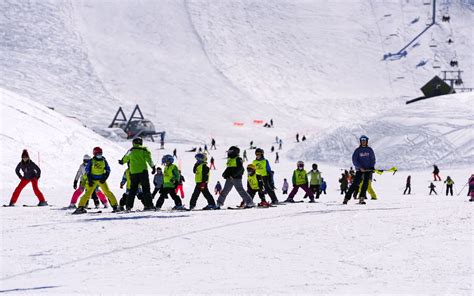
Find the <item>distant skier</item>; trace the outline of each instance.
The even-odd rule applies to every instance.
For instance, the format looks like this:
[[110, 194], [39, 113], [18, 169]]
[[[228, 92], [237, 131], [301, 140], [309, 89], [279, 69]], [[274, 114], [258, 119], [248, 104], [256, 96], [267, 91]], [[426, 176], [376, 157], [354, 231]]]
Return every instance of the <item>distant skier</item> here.
[[210, 149], [212, 150], [212, 149], [216, 150], [216, 142], [214, 138], [213, 137], [211, 141], [211, 145]]
[[152, 159], [151, 153], [147, 147], [143, 146], [143, 140], [140, 136], [132, 140], [132, 146], [122, 158], [118, 161], [121, 165], [125, 164], [129, 165], [130, 183], [130, 187], [126, 202], [126, 210], [131, 210], [134, 205], [134, 200], [140, 185], [142, 190], [142, 202], [144, 206], [143, 210], [154, 210], [150, 186], [148, 167], [150, 167], [152, 175], [157, 171]]
[[279, 139], [279, 143], [277, 144], [279, 144], [279, 148], [277, 149], [282, 150], [282, 143], [283, 143], [282, 139]]
[[446, 196], [448, 196], [450, 192], [452, 197], [453, 195], [453, 188], [454, 182], [449, 175], [448, 177], [447, 175], [447, 179], [444, 182], [445, 185], [446, 183]]
[[439, 169], [437, 165], [433, 165], [434, 170], [433, 171], [434, 181], [441, 181], [441, 179], [439, 175], [440, 170]]
[[306, 136], [304, 134], [301, 140], [303, 141], [306, 141]]
[[430, 195], [433, 193], [435, 193], [435, 195], [437, 195], [437, 191], [436, 193], [435, 188], [436, 186], [432, 183], [434, 182], [431, 182], [428, 188], [430, 188], [429, 196]]
[[208, 183], [210, 174], [210, 170], [207, 164], [207, 158], [206, 154], [200, 153], [195, 155], [196, 162], [193, 168], [193, 172], [195, 175], [195, 180], [196, 184], [190, 200], [190, 204], [189, 211], [195, 208], [200, 193], [204, 193], [203, 194], [207, 201], [208, 205], [202, 209], [205, 210], [210, 210], [215, 209], [215, 202], [213, 197], [209, 191], [208, 187]]
[[243, 163], [242, 159], [239, 157], [240, 149], [235, 146], [231, 146], [227, 151], [227, 166], [225, 170], [221, 176], [226, 180], [222, 191], [218, 199], [216, 209], [220, 209], [224, 204], [226, 198], [232, 188], [235, 187], [238, 193], [241, 197], [244, 202], [246, 208], [254, 207], [254, 202], [253, 204], [252, 199], [248, 194], [243, 187], [242, 182], [242, 176], [244, 172]]
[[247, 153], [246, 150], [244, 150], [243, 155], [243, 161], [248, 161]]
[[183, 200], [185, 197], [185, 196], [183, 188], [183, 182], [185, 182], [185, 179], [183, 175], [182, 174], [181, 170], [178, 170], [180, 175], [180, 177], [178, 183], [176, 187], [176, 194], [180, 193], [180, 196]]
[[406, 180], [406, 185], [405, 189], [403, 193], [405, 195], [408, 189], [408, 195], [412, 194], [411, 193], [411, 175], [409, 175]]
[[277, 135], [275, 138], [275, 143], [278, 144], [279, 142], [279, 138]]
[[106, 159], [103, 155], [103, 150], [99, 147], [93, 147], [93, 156], [91, 160], [87, 163], [86, 168], [87, 180], [86, 185], [86, 189], [84, 194], [81, 198], [79, 203], [79, 207], [72, 214], [83, 214], [87, 212], [85, 208], [86, 205], [98, 185], [108, 199], [112, 207], [114, 212], [119, 211], [118, 204], [117, 200], [115, 196], [110, 190], [107, 183], [107, 180], [110, 174], [110, 168], [108, 163]]
[[161, 190], [163, 185], [163, 173], [161, 167], [157, 167], [156, 169], [156, 173], [153, 180], [153, 183], [155, 187], [153, 192], [152, 195], [152, 199], [154, 199], [157, 193], [162, 191]]
[[272, 144], [271, 148], [271, 152], [272, 154], [275, 150], [274, 146]]
[[[250, 145], [249, 149], [255, 149], [255, 147], [253, 145], [254, 142], [252, 141], [254, 140], [250, 141]], [[245, 150], [244, 149], [244, 151], [245, 151]]]
[[275, 159], [275, 163], [279, 163], [279, 154], [280, 153], [276, 152]]
[[273, 127], [274, 126], [273, 119], [270, 119], [270, 126]]
[[363, 181], [362, 187], [360, 191], [359, 198], [359, 204], [365, 204], [366, 193], [369, 181], [375, 165], [376, 161], [375, 154], [373, 150], [368, 145], [368, 137], [364, 135], [359, 138], [360, 146], [356, 148], [352, 156], [352, 160], [356, 170], [356, 173], [353, 182], [350, 187], [346, 194], [344, 199], [343, 204], [347, 204], [353, 194], [359, 187], [360, 182]]
[[204, 150], [207, 154], [208, 152], [208, 147], [206, 143], [204, 146]]
[[165, 199], [169, 195], [174, 200], [175, 206], [171, 209], [176, 210], [187, 210], [183, 206], [180, 198], [176, 193], [176, 187], [180, 178], [179, 170], [175, 164], [173, 164], [175, 158], [171, 155], [167, 154], [162, 157], [162, 163], [165, 167], [164, 166], [163, 181], [163, 185], [160, 194], [159, 198], [157, 200], [155, 207], [157, 211], [161, 209]]
[[473, 202], [474, 202], [474, 174], [472, 174], [468, 181], [469, 187], [468, 191], [468, 195], [470, 195], [470, 200], [468, 201]]
[[282, 189], [282, 194], [285, 195], [288, 193], [288, 189], [289, 185], [286, 178], [284, 178]]
[[264, 156], [264, 150], [258, 147], [255, 151], [256, 159], [252, 162], [256, 167], [256, 174], [261, 176], [265, 192], [268, 194], [271, 199], [272, 204], [277, 204], [278, 200], [274, 191], [274, 183], [273, 174], [270, 165], [268, 161]]
[[221, 184], [218, 180], [215, 186], [214, 191], [215, 195], [219, 196], [221, 194], [222, 188]]
[[294, 197], [300, 188], [304, 190], [309, 197], [310, 199], [309, 203], [313, 203], [315, 202], [313, 193], [308, 186], [308, 178], [307, 173], [304, 169], [304, 162], [302, 161], [298, 161], [297, 164], [297, 169], [295, 169], [293, 173], [292, 180], [293, 188], [285, 202], [292, 203], [294, 203]]
[[346, 175], [347, 174], [342, 173], [341, 176], [342, 177], [338, 180], [340, 184], [340, 194], [343, 195], [347, 192], [348, 188], [348, 179]]
[[325, 182], [324, 178], [322, 178], [321, 188], [321, 192], [325, 194], [326, 196], [327, 192], [326, 194], [327, 185], [326, 180]]
[[[173, 156], [176, 160], [178, 158], [177, 154], [177, 150], [176, 147], [173, 151]], [[195, 152], [196, 147], [194, 147], [194, 151], [192, 151], [190, 152]]]
[[297, 133], [296, 136], [296, 140], [299, 144], [300, 141], [299, 140], [299, 133]]
[[[310, 170], [308, 174], [309, 176], [309, 187], [316, 199], [319, 199], [321, 192], [321, 188], [322, 180], [321, 173], [318, 169], [318, 165], [314, 162], [312, 165], [312, 170]], [[310, 195], [306, 194], [303, 198], [307, 198]]]
[[215, 163], [215, 159], [212, 157], [211, 156], [210, 163], [210, 169], [216, 170]]
[[[21, 155], [21, 160], [16, 167], [15, 171], [17, 176], [20, 180], [20, 182], [14, 191], [11, 197], [10, 201], [9, 206], [15, 206], [20, 194], [26, 185], [31, 182], [34, 192], [39, 201], [38, 206], [47, 206], [48, 204], [45, 199], [42, 193], [38, 187], [38, 181], [41, 175], [41, 170], [30, 158], [27, 150], [25, 148]], [[23, 176], [20, 172], [20, 169], [23, 173]]]

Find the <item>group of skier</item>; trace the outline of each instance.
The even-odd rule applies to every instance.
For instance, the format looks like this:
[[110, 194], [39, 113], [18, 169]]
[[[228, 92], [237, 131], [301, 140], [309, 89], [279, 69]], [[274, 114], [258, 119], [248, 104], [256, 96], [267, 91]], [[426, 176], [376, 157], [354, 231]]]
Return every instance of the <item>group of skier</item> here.
[[[144, 211], [160, 210], [169, 195], [174, 202], [174, 210], [193, 210], [196, 206], [198, 197], [202, 192], [208, 204], [202, 210], [220, 209], [224, 204], [227, 196], [234, 187], [242, 199], [241, 208], [262, 207], [270, 207], [280, 203], [276, 195], [272, 169], [261, 148], [255, 148], [255, 160], [247, 165], [245, 170], [239, 147], [231, 146], [227, 151], [227, 164], [222, 176], [225, 180], [224, 187], [215, 188], [215, 193], [219, 194], [216, 202], [208, 188], [210, 169], [206, 153], [200, 152], [195, 155], [196, 162], [193, 168], [196, 184], [190, 200], [189, 209], [184, 207], [180, 198], [177, 194], [177, 188], [184, 180], [179, 169], [174, 163], [175, 156], [167, 154], [162, 157], [163, 169], [155, 166], [148, 148], [143, 145], [143, 139], [139, 137], [132, 140], [132, 146], [118, 162], [127, 166], [120, 185], [122, 189], [126, 184], [126, 191], [119, 202], [106, 183], [110, 173], [110, 167], [100, 147], [94, 147], [92, 157], [85, 155], [73, 183], [74, 192], [70, 202], [70, 208], [76, 208], [74, 214], [86, 213], [89, 200], [92, 197], [97, 208], [100, 200], [105, 207], [112, 206], [113, 212], [133, 210], [135, 195], [142, 202]], [[368, 146], [368, 136], [361, 136], [359, 140], [360, 144], [354, 152], [352, 158], [355, 170], [345, 171], [339, 180], [341, 192], [344, 196], [343, 204], [347, 204], [351, 197], [359, 196], [359, 204], [365, 204], [367, 191], [373, 199], [378, 199], [371, 185], [376, 162], [375, 154], [372, 148]], [[303, 190], [310, 203], [314, 203], [325, 190], [325, 183], [317, 164], [313, 164], [309, 173], [305, 170], [303, 161], [298, 161], [292, 175], [292, 188], [285, 203], [295, 203], [294, 198], [299, 189]], [[38, 207], [48, 205], [37, 184], [42, 171], [29, 157], [28, 152], [24, 149], [21, 161], [16, 168], [16, 172], [21, 181], [12, 195], [9, 206], [14, 206], [22, 189], [30, 182], [39, 201]], [[469, 181], [469, 194], [474, 202], [474, 174]], [[446, 181], [446, 194], [452, 193], [453, 181], [449, 176]], [[148, 168], [154, 176], [153, 181], [156, 189], [151, 193]], [[411, 191], [411, 177], [409, 176], [404, 194]], [[284, 178], [283, 194], [288, 193], [288, 182]], [[242, 182], [245, 171], [247, 172], [247, 190]], [[258, 194], [260, 201], [256, 206], [252, 198]], [[155, 205], [152, 199], [160, 193]], [[82, 193], [77, 209], [76, 203]], [[439, 168], [435, 175], [439, 179]], [[266, 199], [266, 195], [270, 197], [270, 203]], [[184, 194], [181, 188], [182, 199]], [[19, 174], [22, 169], [23, 175]], [[213, 145], [215, 149], [215, 139]]]

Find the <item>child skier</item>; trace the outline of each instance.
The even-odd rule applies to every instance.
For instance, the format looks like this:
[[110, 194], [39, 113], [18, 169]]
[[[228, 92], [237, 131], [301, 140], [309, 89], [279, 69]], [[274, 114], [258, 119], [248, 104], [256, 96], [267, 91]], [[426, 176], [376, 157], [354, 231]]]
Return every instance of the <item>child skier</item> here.
[[433, 173], [434, 181], [441, 181], [441, 179], [439, 175], [440, 170], [439, 169], [437, 166], [438, 165], [433, 165]]
[[161, 167], [157, 167], [156, 170], [156, 174], [155, 174], [153, 182], [155, 187], [153, 192], [152, 194], [152, 198], [153, 200], [157, 193], [161, 191], [163, 183], [163, 173]]
[[449, 175], [448, 177], [447, 175], [447, 179], [443, 182], [446, 184], [446, 195], [447, 197], [450, 192], [452, 197], [453, 195], [453, 188], [454, 182]]
[[406, 185], [405, 189], [403, 193], [405, 195], [407, 192], [408, 190], [408, 195], [412, 194], [411, 193], [411, 175], [409, 175], [406, 180]]
[[[9, 206], [15, 206], [21, 192], [28, 183], [32, 183], [33, 190], [39, 201], [38, 206], [47, 206], [48, 204], [45, 199], [42, 193], [38, 187], [38, 181], [41, 175], [41, 170], [30, 158], [27, 150], [24, 149], [21, 156], [21, 160], [18, 164], [15, 170], [16, 174], [20, 180], [20, 182], [14, 191], [11, 197], [10, 201]], [[23, 175], [20, 174], [20, 169], [23, 173]]]
[[258, 205], [260, 207], [268, 207], [271, 205], [265, 200], [265, 196], [262, 189], [264, 188], [263, 180], [262, 176], [261, 176], [256, 173], [257, 167], [253, 164], [249, 164], [247, 167], [247, 171], [248, 175], [247, 180], [247, 193], [251, 196], [252, 200], [257, 192], [261, 201]]
[[468, 201], [473, 202], [474, 202], [474, 174], [472, 174], [468, 181], [469, 186], [468, 193], [470, 196], [470, 200]]
[[294, 197], [300, 188], [304, 190], [309, 197], [310, 199], [310, 203], [314, 203], [315, 202], [313, 192], [309, 189], [308, 184], [308, 178], [307, 173], [304, 169], [304, 162], [302, 161], [298, 161], [297, 164], [297, 169], [295, 169], [293, 173], [292, 180], [293, 188], [285, 202], [292, 203], [294, 203]]
[[183, 186], [183, 182], [185, 182], [185, 179], [183, 175], [182, 174], [181, 170], [178, 170], [180, 177], [178, 181], [178, 183], [176, 189], [176, 193], [177, 195], [179, 191], [182, 199], [184, 199], [185, 195], [184, 194]]
[[271, 199], [272, 204], [278, 204], [278, 200], [274, 191], [273, 174], [268, 160], [264, 156], [264, 150], [258, 147], [255, 151], [256, 159], [252, 162], [256, 167], [256, 174], [261, 177], [263, 186], [262, 191], [264, 190], [268, 194]]
[[227, 152], [227, 166], [225, 170], [221, 176], [226, 180], [222, 191], [219, 197], [217, 202], [216, 209], [220, 209], [224, 204], [226, 197], [234, 186], [244, 202], [244, 207], [247, 208], [255, 207], [251, 197], [248, 194], [243, 187], [242, 182], [242, 176], [244, 172], [243, 164], [243, 160], [239, 157], [240, 149], [235, 146], [231, 146]]
[[195, 181], [196, 183], [194, 191], [191, 197], [189, 211], [195, 208], [200, 193], [202, 192], [208, 203], [208, 205], [202, 209], [204, 210], [210, 210], [215, 209], [215, 202], [213, 197], [209, 191], [208, 186], [209, 179], [210, 173], [210, 169], [207, 164], [207, 158], [206, 154], [200, 153], [195, 155], [196, 162], [193, 168], [193, 172], [195, 175]]
[[338, 180], [340, 184], [340, 189], [341, 193], [339, 194], [343, 195], [347, 192], [348, 188], [348, 178], [346, 174], [342, 173], [341, 176], [342, 177]]
[[86, 204], [90, 198], [96, 187], [99, 186], [106, 196], [112, 206], [114, 212], [119, 211], [117, 201], [114, 195], [110, 190], [106, 182], [110, 174], [110, 168], [107, 161], [103, 155], [103, 150], [99, 147], [95, 147], [93, 150], [93, 158], [87, 163], [86, 168], [87, 180], [86, 185], [86, 189], [84, 195], [80, 198], [79, 206], [73, 214], [83, 214], [87, 212], [85, 208]]
[[284, 178], [282, 189], [282, 194], [285, 195], [287, 194], [289, 185], [288, 184], [287, 180], [288, 179]]
[[434, 188], [437, 187], [432, 183], [434, 182], [431, 182], [428, 188], [430, 188], [429, 196], [430, 195], [433, 193], [435, 193], [436, 196], [437, 194], [437, 193]]
[[[73, 183], [73, 187], [75, 190], [71, 198], [69, 209], [76, 209], [76, 204], [79, 198], [84, 191], [87, 180], [87, 175], [85, 172], [86, 165], [91, 159], [90, 155], [83, 155], [83, 163], [79, 167], [77, 172]], [[104, 208], [108, 208], [108, 201], [104, 194], [96, 187], [95, 191], [92, 194], [92, 198], [94, 201], [95, 207], [98, 208], [99, 206], [99, 198], [104, 206]], [[79, 181], [79, 188], [77, 186]]]
[[[130, 170], [129, 166], [124, 172], [122, 179], [120, 183], [120, 189], [123, 189], [123, 186], [126, 185], [126, 189], [125, 193], [123, 193], [122, 197], [119, 202], [120, 210], [124, 211], [126, 206], [128, 197], [129, 197], [131, 185]], [[143, 204], [143, 192], [141, 187], [140, 184], [137, 190], [137, 197]]]
[[176, 187], [180, 178], [179, 171], [176, 165], [173, 164], [175, 158], [171, 155], [168, 154], [163, 156], [162, 161], [163, 166], [164, 164], [163, 182], [163, 186], [159, 197], [156, 203], [156, 211], [160, 210], [166, 198], [169, 194], [175, 203], [175, 206], [171, 209], [176, 210], [186, 210], [182, 204], [181, 200], [176, 193]]
[[[318, 169], [318, 165], [314, 163], [312, 165], [312, 170], [308, 173], [310, 181], [310, 189], [313, 193], [314, 194], [316, 199], [319, 199], [321, 192], [322, 188], [321, 187], [322, 182], [321, 173]], [[304, 197], [305, 198], [309, 197], [307, 193]]]
[[327, 184], [325, 180], [323, 179], [325, 178], [321, 178], [321, 192], [325, 194], [328, 194], [326, 193], [327, 185]]
[[221, 194], [222, 188], [221, 184], [218, 180], [217, 182], [214, 189], [215, 195], [219, 195], [218, 196]]

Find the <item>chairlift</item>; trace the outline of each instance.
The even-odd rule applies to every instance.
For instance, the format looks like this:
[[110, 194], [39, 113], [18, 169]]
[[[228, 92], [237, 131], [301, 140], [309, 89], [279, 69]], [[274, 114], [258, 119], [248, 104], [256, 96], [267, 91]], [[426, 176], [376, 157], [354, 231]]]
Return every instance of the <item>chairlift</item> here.
[[441, 68], [439, 59], [438, 58], [437, 54], [436, 53], [433, 59], [433, 69], [437, 69]]

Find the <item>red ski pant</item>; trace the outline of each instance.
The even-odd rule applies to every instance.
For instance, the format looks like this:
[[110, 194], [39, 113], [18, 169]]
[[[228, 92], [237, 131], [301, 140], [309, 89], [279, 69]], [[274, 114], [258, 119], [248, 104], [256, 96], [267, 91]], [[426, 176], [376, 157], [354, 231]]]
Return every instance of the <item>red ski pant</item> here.
[[32, 184], [33, 190], [40, 202], [44, 202], [46, 200], [45, 199], [41, 191], [39, 190], [38, 185], [38, 179], [36, 178], [29, 180], [22, 178], [19, 184], [14, 191], [11, 198], [10, 203], [14, 205], [17, 201], [21, 192], [28, 183], [31, 182]]
[[178, 185], [177, 186], [175, 190], [175, 191], [177, 195], [179, 191], [180, 193], [180, 195], [183, 200], [185, 196], [184, 193], [183, 186], [184, 185], [180, 184]]

